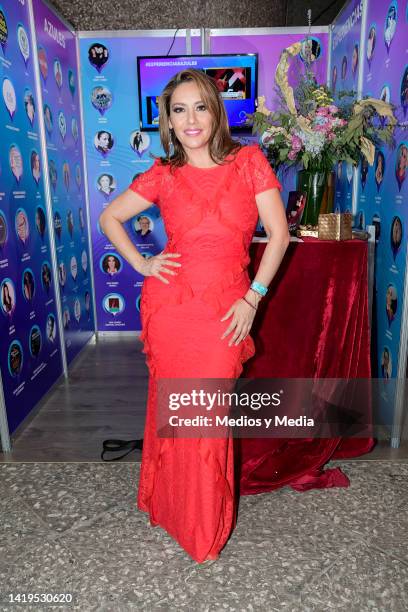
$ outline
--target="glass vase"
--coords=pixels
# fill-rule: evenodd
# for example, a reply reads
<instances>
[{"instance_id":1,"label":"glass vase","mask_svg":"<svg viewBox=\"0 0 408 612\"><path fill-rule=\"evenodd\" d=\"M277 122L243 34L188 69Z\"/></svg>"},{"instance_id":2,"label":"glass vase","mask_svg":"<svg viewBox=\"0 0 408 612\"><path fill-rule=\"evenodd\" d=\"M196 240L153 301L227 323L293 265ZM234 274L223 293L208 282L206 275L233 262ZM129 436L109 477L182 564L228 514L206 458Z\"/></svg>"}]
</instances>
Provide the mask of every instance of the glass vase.
<instances>
[{"instance_id":1,"label":"glass vase","mask_svg":"<svg viewBox=\"0 0 408 612\"><path fill-rule=\"evenodd\" d=\"M333 172L321 172L306 170L300 170L297 176L297 190L306 193L307 198L305 207L301 221L301 225L311 225L316 226L318 223L318 217L320 213L328 213L333 211L334 195L334 181L335 177Z\"/></svg>"}]
</instances>

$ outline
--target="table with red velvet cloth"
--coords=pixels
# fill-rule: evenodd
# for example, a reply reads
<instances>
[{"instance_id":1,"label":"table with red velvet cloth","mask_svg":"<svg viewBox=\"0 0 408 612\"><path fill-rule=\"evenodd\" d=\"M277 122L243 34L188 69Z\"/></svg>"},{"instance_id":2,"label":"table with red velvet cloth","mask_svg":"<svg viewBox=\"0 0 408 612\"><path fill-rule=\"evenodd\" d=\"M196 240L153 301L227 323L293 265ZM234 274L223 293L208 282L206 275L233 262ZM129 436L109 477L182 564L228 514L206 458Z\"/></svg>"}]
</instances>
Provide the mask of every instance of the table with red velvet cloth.
<instances>
[{"instance_id":1,"label":"table with red velvet cloth","mask_svg":"<svg viewBox=\"0 0 408 612\"><path fill-rule=\"evenodd\" d=\"M367 266L368 249L367 241L355 240L336 242L305 238L303 242L291 242L267 295L261 302L251 333L256 344L256 355L246 363L242 376L246 378L367 378L371 377L370 360L370 339L368 315ZM350 485L347 476L338 468L324 470L323 465L332 459L351 458L368 452L375 446L372 438L288 439L236 439L240 488L240 494L253 494L269 491L287 485L299 491L315 488ZM265 247L265 243L253 243L251 247L251 260L250 277L254 277Z\"/></svg>"}]
</instances>

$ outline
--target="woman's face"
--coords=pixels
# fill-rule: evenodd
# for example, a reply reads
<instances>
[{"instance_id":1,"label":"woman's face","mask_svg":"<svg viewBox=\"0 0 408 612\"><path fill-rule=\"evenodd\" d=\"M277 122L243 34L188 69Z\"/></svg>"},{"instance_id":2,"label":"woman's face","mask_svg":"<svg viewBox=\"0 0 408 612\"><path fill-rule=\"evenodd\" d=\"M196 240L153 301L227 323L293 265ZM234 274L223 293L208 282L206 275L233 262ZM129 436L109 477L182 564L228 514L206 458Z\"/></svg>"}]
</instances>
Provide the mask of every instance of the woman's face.
<instances>
[{"instance_id":1,"label":"woman's face","mask_svg":"<svg viewBox=\"0 0 408 612\"><path fill-rule=\"evenodd\" d=\"M38 173L39 173L40 169L40 160L38 155L35 155L33 161L33 170Z\"/></svg>"},{"instance_id":2,"label":"woman's face","mask_svg":"<svg viewBox=\"0 0 408 612\"><path fill-rule=\"evenodd\" d=\"M399 244L399 243L401 240L402 234L402 230L401 225L398 221L396 222L395 222L393 226L393 230L392 234L393 240L395 244Z\"/></svg>"},{"instance_id":3,"label":"woman's face","mask_svg":"<svg viewBox=\"0 0 408 612\"><path fill-rule=\"evenodd\" d=\"M99 145L103 148L108 148L109 144L109 134L106 132L104 132L100 135L99 140Z\"/></svg>"},{"instance_id":4,"label":"woman's face","mask_svg":"<svg viewBox=\"0 0 408 612\"><path fill-rule=\"evenodd\" d=\"M197 85L193 82L187 82L179 85L172 94L170 101L170 106L169 127L174 130L175 135L181 144L188 158L191 151L204 150L208 151L212 129L213 119L209 111L204 103L201 99L201 95Z\"/></svg>"},{"instance_id":5,"label":"woman's face","mask_svg":"<svg viewBox=\"0 0 408 612\"><path fill-rule=\"evenodd\" d=\"M145 232L148 230L149 230L150 224L150 223L149 219L144 217L140 219L139 224L142 231Z\"/></svg>"},{"instance_id":6,"label":"woman's face","mask_svg":"<svg viewBox=\"0 0 408 612\"><path fill-rule=\"evenodd\" d=\"M108 268L110 270L112 270L116 269L116 263L114 257L111 256L107 258Z\"/></svg>"},{"instance_id":7,"label":"woman's face","mask_svg":"<svg viewBox=\"0 0 408 612\"><path fill-rule=\"evenodd\" d=\"M400 170L405 171L406 168L408 164L408 148L404 146L403 148L402 146L400 153L398 166Z\"/></svg>"},{"instance_id":8,"label":"woman's face","mask_svg":"<svg viewBox=\"0 0 408 612\"><path fill-rule=\"evenodd\" d=\"M358 52L356 48L354 47L353 51L352 60L353 69L354 71L356 67L358 62Z\"/></svg>"},{"instance_id":9,"label":"woman's face","mask_svg":"<svg viewBox=\"0 0 408 612\"><path fill-rule=\"evenodd\" d=\"M53 333L54 323L53 325L53 320L50 316L47 321L47 333L48 337L52 337Z\"/></svg>"},{"instance_id":10,"label":"woman's face","mask_svg":"<svg viewBox=\"0 0 408 612\"><path fill-rule=\"evenodd\" d=\"M27 114L31 119L34 115L34 107L31 99L30 96L27 100Z\"/></svg>"},{"instance_id":11,"label":"woman's face","mask_svg":"<svg viewBox=\"0 0 408 612\"><path fill-rule=\"evenodd\" d=\"M99 183L102 190L109 190L110 186L110 180L108 176L106 175L100 176Z\"/></svg>"},{"instance_id":12,"label":"woman's face","mask_svg":"<svg viewBox=\"0 0 408 612\"><path fill-rule=\"evenodd\" d=\"M24 214L23 213L19 213L17 217L17 230L19 238L24 241L26 237L26 219Z\"/></svg>"}]
</instances>

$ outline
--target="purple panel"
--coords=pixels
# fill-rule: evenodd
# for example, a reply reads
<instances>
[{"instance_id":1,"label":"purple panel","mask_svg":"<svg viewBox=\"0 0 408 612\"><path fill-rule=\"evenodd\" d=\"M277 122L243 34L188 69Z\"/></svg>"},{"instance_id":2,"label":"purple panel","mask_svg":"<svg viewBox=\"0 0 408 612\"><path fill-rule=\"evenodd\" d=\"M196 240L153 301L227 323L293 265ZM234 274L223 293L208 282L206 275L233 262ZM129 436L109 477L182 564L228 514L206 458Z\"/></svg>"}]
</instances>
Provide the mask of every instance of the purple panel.
<instances>
[{"instance_id":1,"label":"purple panel","mask_svg":"<svg viewBox=\"0 0 408 612\"><path fill-rule=\"evenodd\" d=\"M64 328L64 340L69 363L88 341L94 330L90 268L91 263L88 246L88 231L86 223L86 207L82 150L78 85L78 73L75 36L42 0L34 0L33 4L45 121L47 150L52 196L52 205L56 237L56 245Z\"/></svg>"}]
</instances>

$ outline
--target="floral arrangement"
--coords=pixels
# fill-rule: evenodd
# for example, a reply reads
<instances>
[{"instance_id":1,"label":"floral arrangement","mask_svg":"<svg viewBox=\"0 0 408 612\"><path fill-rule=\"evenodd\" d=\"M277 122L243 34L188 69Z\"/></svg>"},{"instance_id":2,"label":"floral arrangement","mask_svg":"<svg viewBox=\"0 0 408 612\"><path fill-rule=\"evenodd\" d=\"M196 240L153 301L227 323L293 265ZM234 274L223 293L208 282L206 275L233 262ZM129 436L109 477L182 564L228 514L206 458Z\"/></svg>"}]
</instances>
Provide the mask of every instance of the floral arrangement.
<instances>
[{"instance_id":1,"label":"floral arrangement","mask_svg":"<svg viewBox=\"0 0 408 612\"><path fill-rule=\"evenodd\" d=\"M288 82L289 59L300 53L302 44L298 42L283 50L276 70L275 79L281 108L276 112L269 111L265 106L265 97L259 97L257 111L250 117L253 124L253 133L258 133L269 159L276 171L282 164L288 167L302 164L304 169L316 172L330 172L337 161L344 161L357 166L363 154L371 166L374 162L375 149L383 143L394 147L393 133L397 122L394 116L393 106L381 100L369 97L356 101L355 92L347 91L339 92L337 105L330 89L323 85L318 85L309 64L305 63L305 72L299 76L299 82L294 91Z\"/></svg>"}]
</instances>

